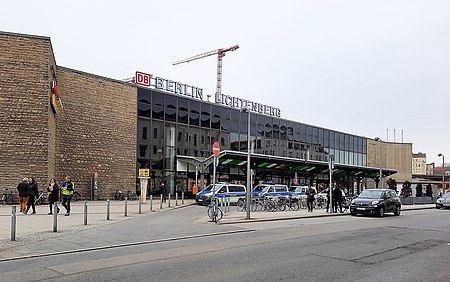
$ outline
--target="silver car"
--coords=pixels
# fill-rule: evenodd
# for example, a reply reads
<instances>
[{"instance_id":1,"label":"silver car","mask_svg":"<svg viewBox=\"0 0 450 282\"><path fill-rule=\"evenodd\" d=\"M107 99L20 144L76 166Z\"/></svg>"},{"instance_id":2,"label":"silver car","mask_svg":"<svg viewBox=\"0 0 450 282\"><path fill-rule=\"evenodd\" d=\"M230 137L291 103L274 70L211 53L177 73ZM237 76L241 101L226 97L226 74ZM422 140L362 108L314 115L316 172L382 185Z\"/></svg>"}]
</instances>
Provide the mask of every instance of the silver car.
<instances>
[{"instance_id":1,"label":"silver car","mask_svg":"<svg viewBox=\"0 0 450 282\"><path fill-rule=\"evenodd\" d=\"M446 193L441 197L436 200L436 209L439 209L443 207L450 207L450 192L448 193Z\"/></svg>"}]
</instances>

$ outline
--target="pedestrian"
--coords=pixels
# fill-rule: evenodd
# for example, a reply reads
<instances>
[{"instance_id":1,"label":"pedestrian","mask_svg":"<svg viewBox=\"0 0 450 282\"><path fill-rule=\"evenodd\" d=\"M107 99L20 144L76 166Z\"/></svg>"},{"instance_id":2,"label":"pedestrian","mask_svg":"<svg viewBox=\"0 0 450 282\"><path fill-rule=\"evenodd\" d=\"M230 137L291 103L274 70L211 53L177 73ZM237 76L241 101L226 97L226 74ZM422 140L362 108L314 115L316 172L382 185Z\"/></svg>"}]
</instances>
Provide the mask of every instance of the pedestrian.
<instances>
[{"instance_id":1,"label":"pedestrian","mask_svg":"<svg viewBox=\"0 0 450 282\"><path fill-rule=\"evenodd\" d=\"M27 206L25 212L25 214L27 214L29 210L30 206L31 206L33 211L32 214L36 214L35 203L35 198L39 193L38 189L38 185L34 178L33 177L29 177L31 178L28 178L28 197Z\"/></svg>"},{"instance_id":2,"label":"pedestrian","mask_svg":"<svg viewBox=\"0 0 450 282\"><path fill-rule=\"evenodd\" d=\"M71 207L70 205L71 199L73 195L74 189L74 184L70 176L66 175L65 180L62 185L62 205L66 210L65 216L70 216Z\"/></svg>"},{"instance_id":3,"label":"pedestrian","mask_svg":"<svg viewBox=\"0 0 450 282\"><path fill-rule=\"evenodd\" d=\"M339 211L343 214L342 205L343 198L341 189L336 184L336 186L332 193L333 201L333 209L335 213L337 213L337 209L339 205Z\"/></svg>"},{"instance_id":4,"label":"pedestrian","mask_svg":"<svg viewBox=\"0 0 450 282\"><path fill-rule=\"evenodd\" d=\"M27 178L23 178L22 182L18 184L17 188L19 195L20 212L25 213L28 197L28 180Z\"/></svg>"},{"instance_id":5,"label":"pedestrian","mask_svg":"<svg viewBox=\"0 0 450 282\"><path fill-rule=\"evenodd\" d=\"M309 183L307 193L307 202L308 212L313 212L313 208L315 199L316 192L314 188L313 189Z\"/></svg>"},{"instance_id":6,"label":"pedestrian","mask_svg":"<svg viewBox=\"0 0 450 282\"><path fill-rule=\"evenodd\" d=\"M160 190L162 199L162 203L163 201L165 204L166 200L166 194L167 192L164 181L163 182L162 180Z\"/></svg>"},{"instance_id":7,"label":"pedestrian","mask_svg":"<svg viewBox=\"0 0 450 282\"><path fill-rule=\"evenodd\" d=\"M53 205L56 204L57 212L58 214L60 210L56 203L59 201L60 187L59 185L53 177L50 181L48 188L47 186L48 197L49 207L50 213L49 211L48 215L52 215L53 213Z\"/></svg>"}]
</instances>

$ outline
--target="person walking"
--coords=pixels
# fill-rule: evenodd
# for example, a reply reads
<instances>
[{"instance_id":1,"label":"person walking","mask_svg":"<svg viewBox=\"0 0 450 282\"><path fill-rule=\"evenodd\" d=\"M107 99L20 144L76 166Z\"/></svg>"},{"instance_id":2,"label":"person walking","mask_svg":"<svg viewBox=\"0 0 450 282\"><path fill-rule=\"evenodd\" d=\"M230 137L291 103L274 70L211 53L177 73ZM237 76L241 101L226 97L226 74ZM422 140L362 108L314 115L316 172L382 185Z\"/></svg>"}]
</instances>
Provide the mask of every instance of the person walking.
<instances>
[{"instance_id":1,"label":"person walking","mask_svg":"<svg viewBox=\"0 0 450 282\"><path fill-rule=\"evenodd\" d=\"M53 205L59 201L60 187L59 185L53 177L50 181L48 188L47 186L48 197L49 207L50 213L49 211L48 215L52 215L53 213ZM57 209L57 213L59 213L60 210L58 206L56 204Z\"/></svg>"},{"instance_id":2,"label":"person walking","mask_svg":"<svg viewBox=\"0 0 450 282\"><path fill-rule=\"evenodd\" d=\"M332 210L330 208L330 189L329 187L325 190L326 194L327 202L326 209L327 214L330 210L331 213Z\"/></svg>"},{"instance_id":3,"label":"person walking","mask_svg":"<svg viewBox=\"0 0 450 282\"><path fill-rule=\"evenodd\" d=\"M313 189L309 183L307 193L307 202L308 212L313 212L314 203L316 192L314 188Z\"/></svg>"},{"instance_id":4,"label":"person walking","mask_svg":"<svg viewBox=\"0 0 450 282\"><path fill-rule=\"evenodd\" d=\"M332 193L333 201L333 209L336 214L337 212L338 205L341 213L343 213L342 206L342 204L343 198L341 189L336 184L336 186Z\"/></svg>"},{"instance_id":5,"label":"person walking","mask_svg":"<svg viewBox=\"0 0 450 282\"><path fill-rule=\"evenodd\" d=\"M27 178L23 178L22 182L18 184L17 188L19 196L20 212L25 213L26 208L27 204L28 196L28 180Z\"/></svg>"},{"instance_id":6,"label":"person walking","mask_svg":"<svg viewBox=\"0 0 450 282\"><path fill-rule=\"evenodd\" d=\"M33 177L29 177L31 178L28 178L28 197L27 206L25 212L25 214L27 214L29 210L30 206L31 206L33 211L32 214L36 214L35 203L35 198L39 193L38 189L38 185L34 178Z\"/></svg>"},{"instance_id":7,"label":"person walking","mask_svg":"<svg viewBox=\"0 0 450 282\"><path fill-rule=\"evenodd\" d=\"M70 176L66 175L65 180L62 185L62 205L66 210L65 216L70 216L71 207L70 205L71 199L73 195L74 189L74 184Z\"/></svg>"}]
</instances>

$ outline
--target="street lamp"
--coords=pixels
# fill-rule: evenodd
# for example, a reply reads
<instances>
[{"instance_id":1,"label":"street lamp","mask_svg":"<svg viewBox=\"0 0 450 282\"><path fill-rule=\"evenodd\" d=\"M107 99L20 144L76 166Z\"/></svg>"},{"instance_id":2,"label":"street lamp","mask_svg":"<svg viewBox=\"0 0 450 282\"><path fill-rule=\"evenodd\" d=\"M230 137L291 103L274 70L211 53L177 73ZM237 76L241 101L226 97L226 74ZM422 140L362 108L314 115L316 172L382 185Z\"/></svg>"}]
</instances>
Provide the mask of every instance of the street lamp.
<instances>
[{"instance_id":1,"label":"street lamp","mask_svg":"<svg viewBox=\"0 0 450 282\"><path fill-rule=\"evenodd\" d=\"M249 220L250 218L250 211L251 199L250 201L251 194L251 190L252 188L250 182L251 182L250 159L250 112L248 108L244 107L240 109L241 113L248 113L248 118L247 147L247 179L246 184L247 182L246 199L246 219Z\"/></svg>"},{"instance_id":2,"label":"street lamp","mask_svg":"<svg viewBox=\"0 0 450 282\"><path fill-rule=\"evenodd\" d=\"M382 165L382 141L378 136L377 138L376 136L375 141L380 142L380 167L379 172L380 182L380 186L381 184L380 188L383 189L383 182Z\"/></svg>"},{"instance_id":3,"label":"street lamp","mask_svg":"<svg viewBox=\"0 0 450 282\"><path fill-rule=\"evenodd\" d=\"M440 153L439 152L438 157L441 157L442 155L442 170L443 168L442 177L442 193L444 193L445 185L445 170L444 163L445 165L444 158L444 154Z\"/></svg>"}]
</instances>

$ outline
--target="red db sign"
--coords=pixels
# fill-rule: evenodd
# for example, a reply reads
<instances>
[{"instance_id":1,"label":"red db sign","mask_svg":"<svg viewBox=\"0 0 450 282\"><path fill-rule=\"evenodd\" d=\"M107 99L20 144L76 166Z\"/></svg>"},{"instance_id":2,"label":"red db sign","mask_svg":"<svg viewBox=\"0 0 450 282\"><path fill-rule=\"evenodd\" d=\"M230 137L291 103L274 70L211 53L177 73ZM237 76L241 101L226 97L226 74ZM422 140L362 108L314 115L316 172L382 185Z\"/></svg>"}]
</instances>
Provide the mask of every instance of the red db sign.
<instances>
[{"instance_id":1,"label":"red db sign","mask_svg":"<svg viewBox=\"0 0 450 282\"><path fill-rule=\"evenodd\" d=\"M215 157L217 157L219 155L220 151L220 146L218 142L214 142L213 147L213 152Z\"/></svg>"},{"instance_id":2,"label":"red db sign","mask_svg":"<svg viewBox=\"0 0 450 282\"><path fill-rule=\"evenodd\" d=\"M149 87L151 85L151 81L152 75L136 71L135 78L135 83L141 85Z\"/></svg>"}]
</instances>

